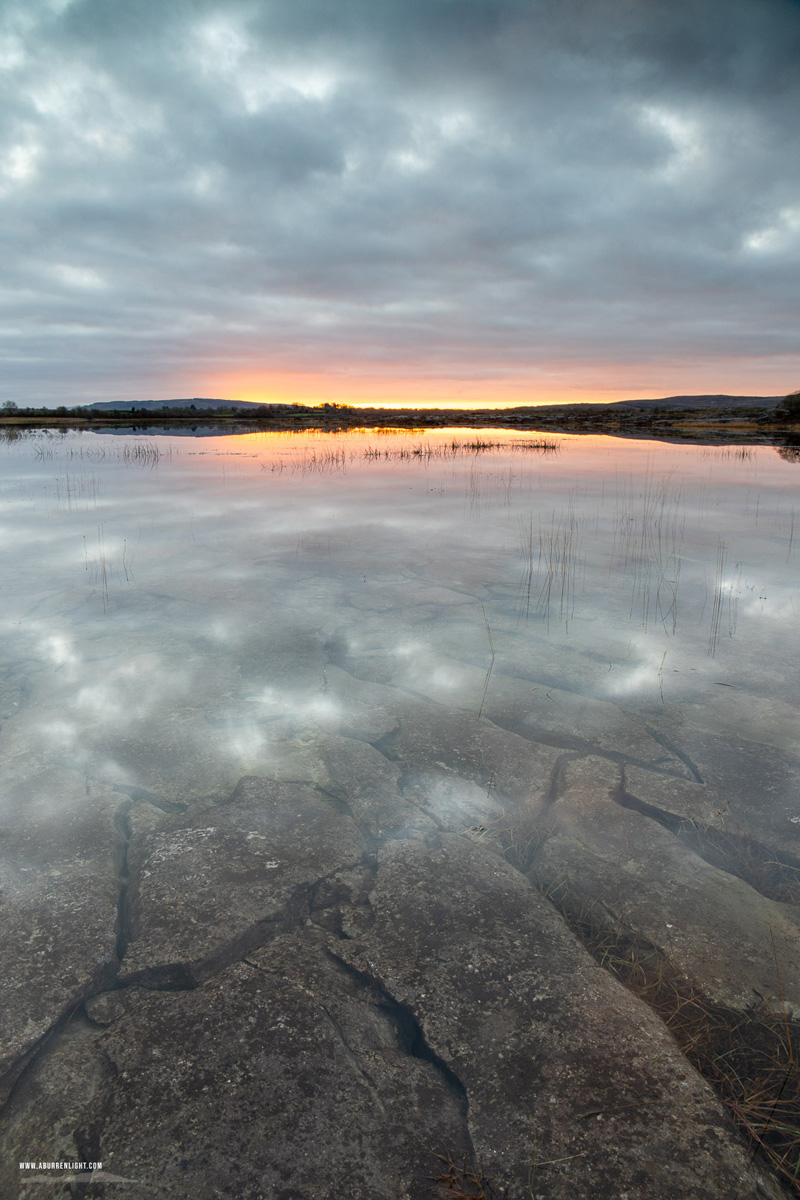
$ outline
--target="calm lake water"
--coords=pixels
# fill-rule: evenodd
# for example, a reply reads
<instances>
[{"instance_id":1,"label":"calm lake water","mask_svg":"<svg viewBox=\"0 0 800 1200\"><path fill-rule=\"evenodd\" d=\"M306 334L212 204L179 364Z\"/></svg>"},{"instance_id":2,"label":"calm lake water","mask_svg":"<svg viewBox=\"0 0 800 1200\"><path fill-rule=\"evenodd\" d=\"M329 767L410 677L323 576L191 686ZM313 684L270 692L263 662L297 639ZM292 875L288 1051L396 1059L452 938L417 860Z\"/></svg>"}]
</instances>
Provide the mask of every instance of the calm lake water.
<instances>
[{"instance_id":1,"label":"calm lake water","mask_svg":"<svg viewBox=\"0 0 800 1200\"><path fill-rule=\"evenodd\" d=\"M59 819L58 772L66 771L167 808L227 797L244 774L314 778L313 747L328 731L377 742L369 720L375 696L349 697L340 673L492 722L554 748L600 754L716 788L713 804L732 828L796 855L800 838L797 798L800 466L767 447L741 449L460 430L427 433L261 434L198 437L32 432L1 444L0 493L5 570L2 583L4 756L13 781L4 818L17 820L29 803ZM451 720L440 755L419 765L430 781L433 761L452 776L462 734ZM503 800L493 761L461 773ZM458 802L450 796L437 817L459 826Z\"/></svg>"},{"instance_id":2,"label":"calm lake water","mask_svg":"<svg viewBox=\"0 0 800 1200\"><path fill-rule=\"evenodd\" d=\"M718 734L768 749L797 750L800 467L769 448L730 449L620 440L455 430L430 433L276 434L195 438L36 433L3 443L0 453L6 754L43 757L118 783L183 798L227 792L242 774L269 769L271 723L287 719L314 724L327 705L312 663L314 646L356 662L356 672L474 713L505 674L530 681L537 699L552 688L617 705L621 714L642 713L678 741L681 724L700 718Z\"/></svg>"}]
</instances>

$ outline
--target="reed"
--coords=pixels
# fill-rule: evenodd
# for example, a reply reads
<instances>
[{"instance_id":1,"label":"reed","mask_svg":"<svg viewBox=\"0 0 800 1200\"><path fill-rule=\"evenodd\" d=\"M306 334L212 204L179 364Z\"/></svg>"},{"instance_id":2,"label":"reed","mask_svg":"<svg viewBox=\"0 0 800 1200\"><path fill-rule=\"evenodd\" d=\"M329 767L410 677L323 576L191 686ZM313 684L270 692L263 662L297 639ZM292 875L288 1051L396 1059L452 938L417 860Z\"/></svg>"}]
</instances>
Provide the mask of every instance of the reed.
<instances>
[{"instance_id":1,"label":"reed","mask_svg":"<svg viewBox=\"0 0 800 1200\"><path fill-rule=\"evenodd\" d=\"M796 513L794 508L791 509L790 524L786 556L786 562L788 563L792 552L795 532Z\"/></svg>"},{"instance_id":2,"label":"reed","mask_svg":"<svg viewBox=\"0 0 800 1200\"><path fill-rule=\"evenodd\" d=\"M487 615L483 604L481 604L482 611L486 629L491 658L487 672L478 713L478 717L481 717L486 698L490 680L495 662L495 651L490 627Z\"/></svg>"},{"instance_id":3,"label":"reed","mask_svg":"<svg viewBox=\"0 0 800 1200\"><path fill-rule=\"evenodd\" d=\"M540 524L536 537L533 531L533 517L519 521L520 544L524 567L519 592L523 615L528 621L532 607L535 614L545 619L548 630L551 618L557 616L567 627L574 614L577 583L583 571L584 560L579 541L579 530L577 518L571 508L557 516L554 511L548 528Z\"/></svg>"},{"instance_id":4,"label":"reed","mask_svg":"<svg viewBox=\"0 0 800 1200\"><path fill-rule=\"evenodd\" d=\"M736 631L739 598L741 590L741 564L737 563L729 579L726 574L727 545L721 538L718 542L710 627L707 653L709 657L715 657L723 614L727 616L727 631L729 637L733 637Z\"/></svg>"},{"instance_id":5,"label":"reed","mask_svg":"<svg viewBox=\"0 0 800 1200\"><path fill-rule=\"evenodd\" d=\"M685 534L685 520L682 489L673 484L669 475L656 481L649 470L638 485L618 484L616 499L616 523L611 556L611 570L627 577L630 582L630 617L639 619L644 629L657 619L673 634L677 627L677 602L681 568L681 549Z\"/></svg>"},{"instance_id":6,"label":"reed","mask_svg":"<svg viewBox=\"0 0 800 1200\"><path fill-rule=\"evenodd\" d=\"M369 461L394 461L401 462L443 460L476 456L497 451L508 452L550 454L559 453L560 443L551 439L535 438L520 440L494 440L478 437L462 440L454 438L449 443L421 442L412 446L384 447L367 446L363 452L363 457Z\"/></svg>"}]
</instances>

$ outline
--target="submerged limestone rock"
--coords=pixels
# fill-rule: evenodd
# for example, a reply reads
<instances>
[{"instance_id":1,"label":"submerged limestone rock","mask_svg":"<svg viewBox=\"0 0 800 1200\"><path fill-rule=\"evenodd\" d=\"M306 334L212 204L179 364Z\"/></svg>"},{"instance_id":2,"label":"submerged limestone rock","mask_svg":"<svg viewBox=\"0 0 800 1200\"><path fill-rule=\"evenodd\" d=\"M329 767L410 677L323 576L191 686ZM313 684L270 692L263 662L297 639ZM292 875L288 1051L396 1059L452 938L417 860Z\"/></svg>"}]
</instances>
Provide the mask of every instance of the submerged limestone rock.
<instances>
[{"instance_id":1,"label":"submerged limestone rock","mask_svg":"<svg viewBox=\"0 0 800 1200\"><path fill-rule=\"evenodd\" d=\"M434 704L482 714L496 725L533 741L568 748L589 750L593 748L690 778L690 773L681 758L656 738L643 719L610 701L551 686L537 678L524 679L503 674L488 656L485 669L419 645L415 650L398 657L392 682L395 687L423 697Z\"/></svg>"},{"instance_id":2,"label":"submerged limestone rock","mask_svg":"<svg viewBox=\"0 0 800 1200\"><path fill-rule=\"evenodd\" d=\"M692 1198L757 1194L746 1156L708 1087L685 1062L668 1033L650 1011L591 961L544 899L515 871L483 846L445 834L428 846L402 841L385 847L370 900L375 921L361 939L344 942L338 953L367 979L373 979L415 1015L429 1047L459 1078L468 1098L467 1122L473 1149L491 1172L522 1196L526 1188L551 1200L578 1196Z\"/></svg>"},{"instance_id":3,"label":"submerged limestone rock","mask_svg":"<svg viewBox=\"0 0 800 1200\"><path fill-rule=\"evenodd\" d=\"M120 886L121 817L131 800L72 771L27 772L10 767L5 773L6 798L0 834L2 865L0 948L0 1077L11 1071L6 1088L29 1052L58 1020L111 977L116 966L117 914Z\"/></svg>"},{"instance_id":4,"label":"submerged limestone rock","mask_svg":"<svg viewBox=\"0 0 800 1200\"><path fill-rule=\"evenodd\" d=\"M129 944L121 967L124 977L198 979L280 928L283 921L294 920L307 902L308 892L317 881L344 866L359 862L367 850L353 821L310 788L255 778L242 779L230 802L163 823L132 844L130 854L131 887L128 899Z\"/></svg>"},{"instance_id":5,"label":"submerged limestone rock","mask_svg":"<svg viewBox=\"0 0 800 1200\"><path fill-rule=\"evenodd\" d=\"M740 1010L764 997L781 1010L780 986L775 961L777 956L785 1002L800 1012L800 921L792 908L761 895L740 878L705 861L655 819L623 807L611 798L621 785L621 772L605 760L589 756L566 765L548 836L537 852L532 874L544 890L572 889L589 905L598 901L621 927L643 937L664 952L675 967L696 983L708 998ZM636 789L647 799L646 780L639 776ZM655 799L664 793L656 786Z\"/></svg>"},{"instance_id":6,"label":"submerged limestone rock","mask_svg":"<svg viewBox=\"0 0 800 1200\"><path fill-rule=\"evenodd\" d=\"M779 750L800 758L800 730L798 724L796 707L772 697L764 697L736 688L718 689L698 706L694 715L694 722L698 730L706 733L720 735L729 739L745 739L756 744Z\"/></svg>"},{"instance_id":7,"label":"submerged limestone rock","mask_svg":"<svg viewBox=\"0 0 800 1200\"><path fill-rule=\"evenodd\" d=\"M380 682L366 681L358 678L330 663L325 669L325 695L331 706L326 723L328 727L346 736L373 742L398 729L401 716L412 710L416 701L394 688L383 686Z\"/></svg>"},{"instance_id":8,"label":"submerged limestone rock","mask_svg":"<svg viewBox=\"0 0 800 1200\"><path fill-rule=\"evenodd\" d=\"M496 726L486 719L460 710L431 705L420 705L404 716L397 731L386 736L380 743L382 751L402 767L405 779L411 783L432 773L474 781L490 792L518 801L533 802L544 799L551 786L553 772L561 752L552 746L536 744Z\"/></svg>"},{"instance_id":9,"label":"submerged limestone rock","mask_svg":"<svg viewBox=\"0 0 800 1200\"><path fill-rule=\"evenodd\" d=\"M15 1146L39 1146L48 1157L68 1145L63 1133L65 1111L69 1112L77 1143L104 1167L84 1194L89 1197L116 1194L114 1183L102 1183L103 1175L124 1178L126 1194L196 1200L214 1197L355 1197L382 1198L427 1195L435 1148L465 1150L463 1098L437 1066L408 1052L411 1035L401 1014L370 989L362 987L327 954L321 937L292 932L226 969L194 991L151 992L132 989L89 1004L90 1025L50 1057L47 1072L27 1085L25 1118L12 1133ZM5 1154L6 1185L15 1181Z\"/></svg>"},{"instance_id":10,"label":"submerged limestone rock","mask_svg":"<svg viewBox=\"0 0 800 1200\"><path fill-rule=\"evenodd\" d=\"M17 822L14 845L44 854L38 873L64 858L72 912L54 902L55 923L77 958L74 976L47 981L23 955L21 974L42 990L11 996L8 1006L16 1022L38 1015L36 1029L13 1029L7 1080L17 1081L3 1117L0 1193L33 1200L40 1185L11 1168L22 1157L101 1160L104 1171L75 1184L88 1199L113 1195L121 1178L134 1195L255 1200L424 1200L442 1160L481 1162L513 1200L531 1194L541 1200L717 1200L780 1197L780 1188L758 1174L719 1102L683 1057L661 1021L592 960L521 867L546 888L570 880L654 944L716 999L744 1007L756 986L770 996L773 934L788 998L797 994L797 923L788 908L687 850L675 829L718 814L720 788L676 774L671 763L545 744L479 717L330 667L317 716L271 722L263 763L281 777L246 776L226 802L198 798L183 812L161 794L97 792L90 822L75 788L75 837L56 845L30 808L29 849ZM34 954L40 946L21 921L28 895L17 880L15 937Z\"/></svg>"},{"instance_id":11,"label":"submerged limestone rock","mask_svg":"<svg viewBox=\"0 0 800 1200\"><path fill-rule=\"evenodd\" d=\"M622 784L626 793L664 814L670 814L679 821L698 826L723 826L727 805L726 797L714 786L692 780L677 778L626 764Z\"/></svg>"},{"instance_id":12,"label":"submerged limestone rock","mask_svg":"<svg viewBox=\"0 0 800 1200\"><path fill-rule=\"evenodd\" d=\"M582 1195L612 1200L727 1200L732 1196L779 1198L779 1189L754 1171L725 1114L658 1020L589 958L548 903L493 851L455 834L389 841L375 864L330 874L295 922L196 985L175 979L167 992L134 986L98 995L29 1072L5 1115L2 1164L4 1194L33 1199L37 1183L16 1177L16 1162L35 1146L42 1158L76 1157L103 1162L102 1171L81 1182L85 1198L110 1196L121 1179L132 1193L195 1200L215 1197L354 1200L420 1200L429 1195L439 1156L482 1162L510 1194L569 1200ZM340 823L339 852L348 852L349 819L336 813L332 824L316 823L319 856L333 856L331 838ZM234 891L228 901L240 908L243 893Z\"/></svg>"},{"instance_id":13,"label":"submerged limestone rock","mask_svg":"<svg viewBox=\"0 0 800 1200\"><path fill-rule=\"evenodd\" d=\"M401 768L373 747L358 739L329 736L320 741L319 753L326 772L324 787L327 793L342 802L361 830L376 839L399 835L405 829L431 829L433 824L430 818L400 790Z\"/></svg>"},{"instance_id":14,"label":"submerged limestone rock","mask_svg":"<svg viewBox=\"0 0 800 1200\"><path fill-rule=\"evenodd\" d=\"M727 826L790 855L800 868L800 813L797 808L800 791L800 755L783 750L773 743L767 749L753 740L741 737L729 738L706 730L698 706L673 706L664 722L670 739L680 744L697 775L718 792ZM781 706L776 707L776 729L779 733L786 716Z\"/></svg>"}]
</instances>

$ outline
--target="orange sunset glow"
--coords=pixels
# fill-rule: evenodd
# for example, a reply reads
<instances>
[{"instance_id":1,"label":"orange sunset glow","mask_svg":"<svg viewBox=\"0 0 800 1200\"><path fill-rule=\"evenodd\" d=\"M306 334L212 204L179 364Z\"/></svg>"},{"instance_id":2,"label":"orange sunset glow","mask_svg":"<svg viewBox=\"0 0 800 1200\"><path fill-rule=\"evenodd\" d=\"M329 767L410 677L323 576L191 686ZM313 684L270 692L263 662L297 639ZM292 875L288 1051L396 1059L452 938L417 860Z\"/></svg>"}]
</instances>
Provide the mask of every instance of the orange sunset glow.
<instances>
[{"instance_id":1,"label":"orange sunset glow","mask_svg":"<svg viewBox=\"0 0 800 1200\"><path fill-rule=\"evenodd\" d=\"M254 370L215 374L196 386L197 393L236 401L267 404L281 403L310 405L339 404L368 408L407 408L480 409L584 403L607 403L630 398L647 399L679 394L784 395L795 378L787 367L755 362L724 370L705 364L666 365L646 371L634 370L624 364L560 373L555 377L502 378L501 372L494 378L457 379L410 374L404 376L401 369L369 376L345 372L302 371L264 372Z\"/></svg>"}]
</instances>

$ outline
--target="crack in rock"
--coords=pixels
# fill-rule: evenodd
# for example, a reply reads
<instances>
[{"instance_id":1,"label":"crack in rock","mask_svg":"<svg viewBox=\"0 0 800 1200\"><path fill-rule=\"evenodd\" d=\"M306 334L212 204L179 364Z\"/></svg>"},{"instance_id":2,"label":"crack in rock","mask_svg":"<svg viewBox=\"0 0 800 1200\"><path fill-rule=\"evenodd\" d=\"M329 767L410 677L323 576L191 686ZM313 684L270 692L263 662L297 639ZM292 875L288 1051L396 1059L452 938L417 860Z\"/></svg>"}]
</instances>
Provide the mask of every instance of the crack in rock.
<instances>
[{"instance_id":1,"label":"crack in rock","mask_svg":"<svg viewBox=\"0 0 800 1200\"><path fill-rule=\"evenodd\" d=\"M671 754L683 762L691 773L696 782L703 784L705 781L699 769L687 753L683 751L676 745L664 734L648 725L644 726L654 741L661 745Z\"/></svg>"},{"instance_id":2,"label":"crack in rock","mask_svg":"<svg viewBox=\"0 0 800 1200\"><path fill-rule=\"evenodd\" d=\"M309 884L300 885L291 896L282 913L251 925L236 938L217 947L214 952L195 962L188 963L176 962L141 969L126 976L118 974L120 963L113 964L104 981L88 981L83 995L60 1014L58 1018L32 1046L10 1066L0 1079L0 1086L6 1094L6 1100L0 1107L0 1115L4 1114L18 1088L44 1052L57 1042L78 1013L85 1012L85 1003L104 994L138 987L150 991L193 991L238 961L247 962L247 956L280 935L303 926L311 914L313 899L320 886L343 870L361 865L356 862L345 865Z\"/></svg>"},{"instance_id":3,"label":"crack in rock","mask_svg":"<svg viewBox=\"0 0 800 1200\"><path fill-rule=\"evenodd\" d=\"M315 897L321 885L345 871L363 865L360 859L342 865L311 883L300 884L293 891L281 912L253 923L244 929L234 938L221 944L200 959L189 962L166 963L144 968L118 979L118 988L141 987L151 991L194 990L235 963L245 960L247 956L279 936L304 925L311 916Z\"/></svg>"},{"instance_id":4,"label":"crack in rock","mask_svg":"<svg viewBox=\"0 0 800 1200\"><path fill-rule=\"evenodd\" d=\"M421 1026L410 1006L396 999L377 977L356 967L339 956L328 945L327 953L338 967L358 983L360 987L373 993L377 1006L390 1016L396 1029L398 1046L405 1054L431 1064L440 1075L457 1101L465 1126L465 1139L471 1156L475 1155L469 1131L469 1100L467 1091L462 1081L449 1065L429 1046Z\"/></svg>"},{"instance_id":5,"label":"crack in rock","mask_svg":"<svg viewBox=\"0 0 800 1200\"><path fill-rule=\"evenodd\" d=\"M620 806L656 822L671 833L707 863L744 881L766 898L785 903L797 903L800 899L800 861L792 854L772 848L752 837L701 824L689 818L680 816L651 804L627 790L624 767L619 787L610 793L613 800Z\"/></svg>"},{"instance_id":6,"label":"crack in rock","mask_svg":"<svg viewBox=\"0 0 800 1200\"><path fill-rule=\"evenodd\" d=\"M339 1023L325 1004L320 1004L322 1010L344 1049L348 1059L352 1064L356 1072L364 1081L368 1088L377 1108L385 1120L387 1113L374 1080L366 1070L345 1036Z\"/></svg>"}]
</instances>

